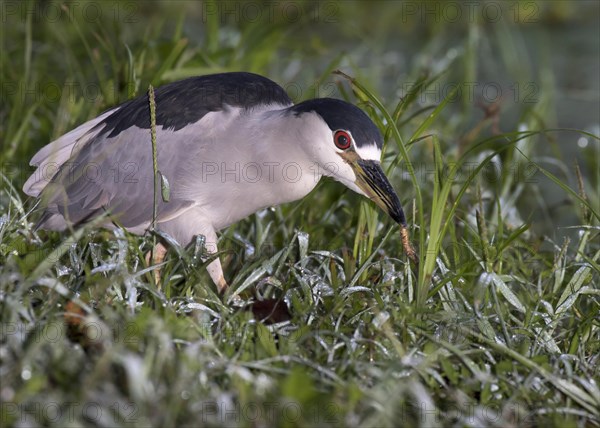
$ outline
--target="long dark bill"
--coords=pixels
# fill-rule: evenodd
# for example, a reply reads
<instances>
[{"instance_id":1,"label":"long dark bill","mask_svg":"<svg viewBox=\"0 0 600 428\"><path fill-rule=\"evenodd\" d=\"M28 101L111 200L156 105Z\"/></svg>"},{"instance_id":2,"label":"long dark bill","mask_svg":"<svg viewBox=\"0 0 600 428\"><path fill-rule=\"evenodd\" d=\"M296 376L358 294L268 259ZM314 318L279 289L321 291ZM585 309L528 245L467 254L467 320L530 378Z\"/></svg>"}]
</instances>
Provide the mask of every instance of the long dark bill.
<instances>
[{"instance_id":1,"label":"long dark bill","mask_svg":"<svg viewBox=\"0 0 600 428\"><path fill-rule=\"evenodd\" d=\"M360 159L355 161L354 165L354 170L357 177L356 184L362 190L382 209L395 221L406 228L406 220L405 215L398 197L382 169L379 162L371 160L364 160Z\"/></svg>"},{"instance_id":2,"label":"long dark bill","mask_svg":"<svg viewBox=\"0 0 600 428\"><path fill-rule=\"evenodd\" d=\"M410 242L405 215L398 197L396 193L384 173L379 162L372 160L364 160L359 158L355 159L348 163L352 166L357 178L355 183L360 189L395 221L401 226L400 232L404 249L411 260L418 264L418 258L415 251Z\"/></svg>"}]
</instances>

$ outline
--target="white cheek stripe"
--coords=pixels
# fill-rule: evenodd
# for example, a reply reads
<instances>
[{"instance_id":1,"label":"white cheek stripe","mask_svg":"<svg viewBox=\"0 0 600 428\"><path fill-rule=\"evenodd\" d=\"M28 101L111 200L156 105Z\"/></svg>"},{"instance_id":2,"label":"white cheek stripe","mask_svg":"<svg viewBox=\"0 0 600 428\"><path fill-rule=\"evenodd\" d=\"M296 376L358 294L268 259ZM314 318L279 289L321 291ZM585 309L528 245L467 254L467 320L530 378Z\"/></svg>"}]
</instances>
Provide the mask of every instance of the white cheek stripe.
<instances>
[{"instance_id":1,"label":"white cheek stripe","mask_svg":"<svg viewBox=\"0 0 600 428\"><path fill-rule=\"evenodd\" d=\"M360 147L355 146L355 150L360 157L365 160L372 160L381 161L381 150L374 144L364 146Z\"/></svg>"}]
</instances>

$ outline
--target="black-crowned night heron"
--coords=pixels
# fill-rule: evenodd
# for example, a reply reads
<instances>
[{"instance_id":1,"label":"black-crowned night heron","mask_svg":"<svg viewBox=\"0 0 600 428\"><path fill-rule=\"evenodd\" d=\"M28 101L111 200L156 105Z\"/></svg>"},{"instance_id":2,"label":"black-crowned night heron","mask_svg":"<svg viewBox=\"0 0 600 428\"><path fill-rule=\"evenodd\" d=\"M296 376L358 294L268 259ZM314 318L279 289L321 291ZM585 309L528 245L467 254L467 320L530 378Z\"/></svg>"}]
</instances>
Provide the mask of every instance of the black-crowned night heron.
<instances>
[{"instance_id":1,"label":"black-crowned night heron","mask_svg":"<svg viewBox=\"0 0 600 428\"><path fill-rule=\"evenodd\" d=\"M216 252L217 232L261 209L301 199L309 193L323 176L332 177L354 191L371 199L405 229L405 216L398 198L380 166L382 137L378 129L362 110L344 101L326 98L310 100L294 105L282 87L267 78L252 73L237 72L194 77L164 85L155 91L158 168L170 185L168 203L158 196L155 223L157 228L171 236L182 246L186 246L198 235L204 235L207 251ZM151 124L148 96L142 96L126 102L85 123L41 149L30 161L37 169L24 185L24 193L40 198L43 212L38 226L45 229L61 230L87 222L100 215L110 213L103 227L114 228L118 223L134 234L144 234L153 222L155 180L150 132ZM217 257L206 268L220 291L227 287L220 261Z\"/></svg>"}]
</instances>

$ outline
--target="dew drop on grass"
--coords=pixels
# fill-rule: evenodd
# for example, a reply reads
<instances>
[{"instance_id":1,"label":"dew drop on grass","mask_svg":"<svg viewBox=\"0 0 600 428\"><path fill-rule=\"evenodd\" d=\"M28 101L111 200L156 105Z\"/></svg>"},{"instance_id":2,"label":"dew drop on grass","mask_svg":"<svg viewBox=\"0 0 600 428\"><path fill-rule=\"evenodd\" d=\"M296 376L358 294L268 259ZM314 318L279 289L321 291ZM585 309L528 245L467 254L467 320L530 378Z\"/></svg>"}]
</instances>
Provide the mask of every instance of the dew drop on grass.
<instances>
[{"instance_id":1,"label":"dew drop on grass","mask_svg":"<svg viewBox=\"0 0 600 428\"><path fill-rule=\"evenodd\" d=\"M300 254L300 258L305 258L308 252L309 238L309 234L304 232L298 232L297 237L299 246Z\"/></svg>"},{"instance_id":2,"label":"dew drop on grass","mask_svg":"<svg viewBox=\"0 0 600 428\"><path fill-rule=\"evenodd\" d=\"M390 314L386 311L382 311L375 316L372 322L374 326L378 329L382 327L385 322L390 318Z\"/></svg>"},{"instance_id":3,"label":"dew drop on grass","mask_svg":"<svg viewBox=\"0 0 600 428\"><path fill-rule=\"evenodd\" d=\"M208 379L208 378L205 372L203 371L201 371L198 377L199 377L199 379L200 385L205 386L207 385Z\"/></svg>"},{"instance_id":4,"label":"dew drop on grass","mask_svg":"<svg viewBox=\"0 0 600 428\"><path fill-rule=\"evenodd\" d=\"M67 275L71 272L71 268L68 267L64 265L57 265L56 268L57 277L59 277Z\"/></svg>"},{"instance_id":5,"label":"dew drop on grass","mask_svg":"<svg viewBox=\"0 0 600 428\"><path fill-rule=\"evenodd\" d=\"M90 252L92 260L93 266L96 267L102 264L101 248L99 244L93 243L89 243Z\"/></svg>"},{"instance_id":6,"label":"dew drop on grass","mask_svg":"<svg viewBox=\"0 0 600 428\"><path fill-rule=\"evenodd\" d=\"M263 373L260 373L256 378L254 383L255 385L256 390L258 394L263 395L267 393L272 386L273 382L272 382L271 378Z\"/></svg>"},{"instance_id":7,"label":"dew drop on grass","mask_svg":"<svg viewBox=\"0 0 600 428\"><path fill-rule=\"evenodd\" d=\"M117 228L113 232L117 240L118 250L117 263L122 264L125 262L127 254L128 248L127 249L128 243L126 239L125 234L122 229Z\"/></svg>"},{"instance_id":8,"label":"dew drop on grass","mask_svg":"<svg viewBox=\"0 0 600 428\"><path fill-rule=\"evenodd\" d=\"M25 366L22 371L21 374L21 378L26 381L30 379L31 379L32 375L31 370L29 366Z\"/></svg>"},{"instance_id":9,"label":"dew drop on grass","mask_svg":"<svg viewBox=\"0 0 600 428\"><path fill-rule=\"evenodd\" d=\"M115 263L109 263L107 264L102 264L92 269L91 273L108 272L116 270L119 266L119 264Z\"/></svg>"},{"instance_id":10,"label":"dew drop on grass","mask_svg":"<svg viewBox=\"0 0 600 428\"><path fill-rule=\"evenodd\" d=\"M313 289L315 293L317 296L326 297L332 296L335 294L334 293L333 289L324 282L319 280L315 285Z\"/></svg>"},{"instance_id":11,"label":"dew drop on grass","mask_svg":"<svg viewBox=\"0 0 600 428\"><path fill-rule=\"evenodd\" d=\"M236 232L235 234L234 232L234 238L241 242L244 246L244 253L245 257L249 258L255 255L255 248L253 244L247 239L245 238L240 234Z\"/></svg>"},{"instance_id":12,"label":"dew drop on grass","mask_svg":"<svg viewBox=\"0 0 600 428\"><path fill-rule=\"evenodd\" d=\"M72 244L69 249L69 256L71 264L75 269L77 272L81 271L81 260L79 256L76 251L77 249L77 244Z\"/></svg>"}]
</instances>

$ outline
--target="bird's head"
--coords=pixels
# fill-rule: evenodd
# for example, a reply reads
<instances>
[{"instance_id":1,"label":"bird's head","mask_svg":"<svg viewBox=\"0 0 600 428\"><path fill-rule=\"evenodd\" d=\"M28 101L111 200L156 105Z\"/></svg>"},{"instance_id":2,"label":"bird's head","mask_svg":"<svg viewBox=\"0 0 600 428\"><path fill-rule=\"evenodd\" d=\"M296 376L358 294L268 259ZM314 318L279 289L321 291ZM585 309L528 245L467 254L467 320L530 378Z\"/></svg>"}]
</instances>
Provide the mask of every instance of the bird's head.
<instances>
[{"instance_id":1,"label":"bird's head","mask_svg":"<svg viewBox=\"0 0 600 428\"><path fill-rule=\"evenodd\" d=\"M294 114L301 117L305 122L304 130L310 156L317 162L322 174L333 178L352 190L369 198L402 226L406 226L405 216L398 197L382 169L380 163L381 152L383 139L379 130L369 117L360 108L341 100L326 98L308 100L291 108Z\"/></svg>"}]
</instances>

